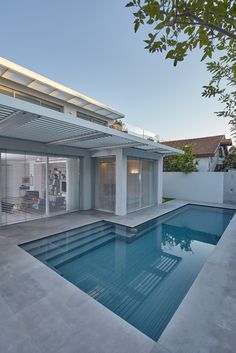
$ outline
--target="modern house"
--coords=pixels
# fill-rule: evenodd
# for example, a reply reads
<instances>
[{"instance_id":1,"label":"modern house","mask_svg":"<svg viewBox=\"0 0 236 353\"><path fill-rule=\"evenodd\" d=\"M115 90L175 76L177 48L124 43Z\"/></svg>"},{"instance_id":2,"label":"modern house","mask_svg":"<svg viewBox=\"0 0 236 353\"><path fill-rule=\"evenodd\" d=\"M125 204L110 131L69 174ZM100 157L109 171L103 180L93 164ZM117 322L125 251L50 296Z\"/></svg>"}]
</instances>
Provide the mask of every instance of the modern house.
<instances>
[{"instance_id":1,"label":"modern house","mask_svg":"<svg viewBox=\"0 0 236 353\"><path fill-rule=\"evenodd\" d=\"M161 143L176 148L180 148L187 145L191 145L193 149L193 154L198 162L197 169L201 172L207 172L220 171L222 170L225 158L228 154L228 147L232 145L232 139L226 139L224 135L220 135L216 136L211 136L200 138L196 138L179 140L167 141Z\"/></svg>"},{"instance_id":2,"label":"modern house","mask_svg":"<svg viewBox=\"0 0 236 353\"><path fill-rule=\"evenodd\" d=\"M77 210L97 209L121 215L140 209L162 203L162 181L163 155L183 153L175 148L151 141L137 136L112 129L111 126L116 119L123 119L124 115L105 105L62 85L5 59L0 57L0 174L1 178L0 191L0 224L4 225Z\"/></svg>"}]
</instances>

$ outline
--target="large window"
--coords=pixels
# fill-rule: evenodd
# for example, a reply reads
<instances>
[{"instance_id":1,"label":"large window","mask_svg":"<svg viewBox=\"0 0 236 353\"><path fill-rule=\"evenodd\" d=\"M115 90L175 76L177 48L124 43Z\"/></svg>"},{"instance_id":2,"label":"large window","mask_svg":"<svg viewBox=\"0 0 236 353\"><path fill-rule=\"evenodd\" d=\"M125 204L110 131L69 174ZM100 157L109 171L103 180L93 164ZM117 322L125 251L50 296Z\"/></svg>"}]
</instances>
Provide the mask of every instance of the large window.
<instances>
[{"instance_id":1,"label":"large window","mask_svg":"<svg viewBox=\"0 0 236 353\"><path fill-rule=\"evenodd\" d=\"M153 161L148 160L132 159L128 159L127 178L127 205L128 213L135 210L153 205L155 201L154 174L154 165Z\"/></svg>"},{"instance_id":2,"label":"large window","mask_svg":"<svg viewBox=\"0 0 236 353\"><path fill-rule=\"evenodd\" d=\"M18 99L26 101L37 105L41 105L42 106L59 112L63 112L63 107L59 105L43 99L30 95L26 93L15 90L11 88L0 85L0 93L14 97Z\"/></svg>"},{"instance_id":3,"label":"large window","mask_svg":"<svg viewBox=\"0 0 236 353\"><path fill-rule=\"evenodd\" d=\"M0 163L0 223L7 224L24 221L67 211L79 209L80 190L79 189L79 159L70 158L48 157L44 155L17 154L2 152L0 154L1 158Z\"/></svg>"},{"instance_id":4,"label":"large window","mask_svg":"<svg viewBox=\"0 0 236 353\"><path fill-rule=\"evenodd\" d=\"M99 125L108 126L108 122L107 121L102 119L89 116L87 116L83 114L83 115L79 112L77 112L77 117L84 120L99 124Z\"/></svg>"},{"instance_id":5,"label":"large window","mask_svg":"<svg viewBox=\"0 0 236 353\"><path fill-rule=\"evenodd\" d=\"M67 209L67 164L66 159L61 158L49 157L49 162L48 166L49 170L48 175L48 185L49 183L48 191L49 207L49 211L53 213L65 210Z\"/></svg>"},{"instance_id":6,"label":"large window","mask_svg":"<svg viewBox=\"0 0 236 353\"><path fill-rule=\"evenodd\" d=\"M101 159L96 159L96 196L95 205L97 209L115 212L116 190L116 180L115 182L116 175L115 158L105 158Z\"/></svg>"},{"instance_id":7,"label":"large window","mask_svg":"<svg viewBox=\"0 0 236 353\"><path fill-rule=\"evenodd\" d=\"M1 153L1 199L2 221L3 224L23 221L44 216L46 209L45 205L46 187L46 157L39 155L17 154Z\"/></svg>"}]
</instances>

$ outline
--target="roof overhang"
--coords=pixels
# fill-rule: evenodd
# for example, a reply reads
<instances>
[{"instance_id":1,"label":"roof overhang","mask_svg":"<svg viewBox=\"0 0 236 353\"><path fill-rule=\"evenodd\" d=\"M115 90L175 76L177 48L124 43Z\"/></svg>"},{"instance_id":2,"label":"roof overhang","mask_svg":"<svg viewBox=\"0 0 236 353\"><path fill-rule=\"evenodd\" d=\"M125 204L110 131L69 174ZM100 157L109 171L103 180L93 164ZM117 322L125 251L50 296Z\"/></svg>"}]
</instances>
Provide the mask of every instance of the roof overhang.
<instances>
[{"instance_id":1,"label":"roof overhang","mask_svg":"<svg viewBox=\"0 0 236 353\"><path fill-rule=\"evenodd\" d=\"M103 116L107 119L120 119L124 118L124 114L121 113L104 104L82 94L77 91L67 87L61 84L47 78L23 67L12 62L4 58L0 57L0 77L15 82L24 86L35 90L52 97L57 98L63 101L93 112Z\"/></svg>"},{"instance_id":2,"label":"roof overhang","mask_svg":"<svg viewBox=\"0 0 236 353\"><path fill-rule=\"evenodd\" d=\"M118 148L133 148L147 152L157 153L162 155L179 154L183 154L183 151L164 145L147 140L127 133L121 132L111 128L96 124L70 115L57 112L52 110L10 97L0 94L0 136L5 137L37 142L49 145L67 146L91 151L105 149Z\"/></svg>"}]
</instances>

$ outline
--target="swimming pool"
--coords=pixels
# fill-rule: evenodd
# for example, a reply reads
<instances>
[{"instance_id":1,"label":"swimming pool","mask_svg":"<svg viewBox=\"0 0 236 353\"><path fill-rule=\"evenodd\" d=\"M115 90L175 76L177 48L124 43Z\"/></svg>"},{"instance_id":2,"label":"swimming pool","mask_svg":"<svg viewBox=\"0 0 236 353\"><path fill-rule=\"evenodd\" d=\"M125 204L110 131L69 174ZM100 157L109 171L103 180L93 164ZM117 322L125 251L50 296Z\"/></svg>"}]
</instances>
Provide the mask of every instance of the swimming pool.
<instances>
[{"instance_id":1,"label":"swimming pool","mask_svg":"<svg viewBox=\"0 0 236 353\"><path fill-rule=\"evenodd\" d=\"M235 210L191 205L188 205L134 228L130 228L103 221L31 242L21 245L21 247L40 260L85 292L154 340L158 339L191 286L206 260L211 253L234 214Z\"/></svg>"}]
</instances>

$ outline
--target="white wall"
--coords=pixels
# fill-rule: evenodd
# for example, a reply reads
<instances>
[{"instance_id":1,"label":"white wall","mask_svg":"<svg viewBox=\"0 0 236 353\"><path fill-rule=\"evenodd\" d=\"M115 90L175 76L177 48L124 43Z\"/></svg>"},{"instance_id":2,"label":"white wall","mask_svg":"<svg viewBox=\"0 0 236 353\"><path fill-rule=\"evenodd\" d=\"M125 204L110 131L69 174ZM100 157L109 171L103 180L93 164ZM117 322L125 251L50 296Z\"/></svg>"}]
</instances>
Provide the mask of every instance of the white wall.
<instances>
[{"instance_id":1,"label":"white wall","mask_svg":"<svg viewBox=\"0 0 236 353\"><path fill-rule=\"evenodd\" d=\"M163 196L173 198L196 201L209 202L222 203L224 198L224 173L218 172L196 172L187 174L178 172L163 172Z\"/></svg>"},{"instance_id":2,"label":"white wall","mask_svg":"<svg viewBox=\"0 0 236 353\"><path fill-rule=\"evenodd\" d=\"M226 172L224 176L224 202L229 203L236 203L236 172L235 170L231 170L233 171Z\"/></svg>"}]
</instances>

